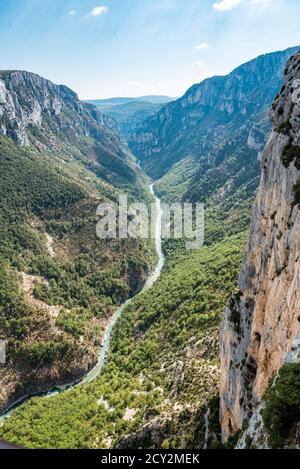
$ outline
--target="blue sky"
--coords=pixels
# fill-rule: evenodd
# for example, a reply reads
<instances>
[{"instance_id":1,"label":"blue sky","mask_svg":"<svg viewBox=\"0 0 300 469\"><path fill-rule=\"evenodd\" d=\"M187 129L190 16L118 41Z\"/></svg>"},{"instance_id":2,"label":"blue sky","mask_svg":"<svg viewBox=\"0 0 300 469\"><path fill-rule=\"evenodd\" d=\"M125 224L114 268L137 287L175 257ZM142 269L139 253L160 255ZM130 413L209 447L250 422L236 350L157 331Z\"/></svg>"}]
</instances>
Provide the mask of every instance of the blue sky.
<instances>
[{"instance_id":1,"label":"blue sky","mask_svg":"<svg viewBox=\"0 0 300 469\"><path fill-rule=\"evenodd\" d=\"M173 96L180 96L194 83L214 74L225 74L242 63L263 53L283 49L300 43L300 0L0 0L0 42L1 46L0 69L23 69L37 73L58 83L66 84L76 91L82 99L118 96L135 96L149 94L167 94Z\"/></svg>"}]
</instances>

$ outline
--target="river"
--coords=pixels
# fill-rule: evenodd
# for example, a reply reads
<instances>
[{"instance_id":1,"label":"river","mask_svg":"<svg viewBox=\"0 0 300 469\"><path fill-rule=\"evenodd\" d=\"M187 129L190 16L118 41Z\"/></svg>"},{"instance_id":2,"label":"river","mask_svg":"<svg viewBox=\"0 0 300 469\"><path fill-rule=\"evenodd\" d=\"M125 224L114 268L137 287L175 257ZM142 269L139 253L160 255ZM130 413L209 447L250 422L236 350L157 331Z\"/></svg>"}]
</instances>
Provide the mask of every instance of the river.
<instances>
[{"instance_id":1,"label":"river","mask_svg":"<svg viewBox=\"0 0 300 469\"><path fill-rule=\"evenodd\" d=\"M94 368L82 379L68 384L51 388L48 392L35 395L38 396L50 397L79 385L93 381L98 376L99 376L105 364L109 350L111 339L113 329L118 319L132 300L153 286L153 285L158 279L165 262L165 257L162 248L161 232L162 212L160 199L154 194L153 184L150 184L150 193L154 196L156 207L155 230L155 246L158 257L158 262L155 269L148 278L142 290L122 304L116 311L112 317L104 333L101 349L100 349L98 361ZM10 407L5 413L0 416L0 423L10 416L19 405L20 405L34 396L28 396L30 397L20 399L10 406Z\"/></svg>"},{"instance_id":2,"label":"river","mask_svg":"<svg viewBox=\"0 0 300 469\"><path fill-rule=\"evenodd\" d=\"M105 331L98 362L96 366L89 372L81 382L82 383L87 383L91 381L100 374L104 366L109 349L113 328L116 322L126 308L134 298L153 286L159 277L165 261L165 257L162 249L161 232L161 228L162 212L160 199L154 194L153 184L150 184L150 193L154 196L156 205L155 237L155 246L159 259L155 269L149 277L141 291L121 305L113 316Z\"/></svg>"}]
</instances>

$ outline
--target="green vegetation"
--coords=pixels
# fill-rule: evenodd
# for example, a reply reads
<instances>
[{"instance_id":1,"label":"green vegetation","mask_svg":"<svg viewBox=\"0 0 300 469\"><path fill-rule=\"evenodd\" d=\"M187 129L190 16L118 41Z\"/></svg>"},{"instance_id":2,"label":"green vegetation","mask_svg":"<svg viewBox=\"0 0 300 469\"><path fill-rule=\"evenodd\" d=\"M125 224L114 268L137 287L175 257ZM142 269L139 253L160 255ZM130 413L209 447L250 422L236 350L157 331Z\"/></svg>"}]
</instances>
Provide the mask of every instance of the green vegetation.
<instances>
[{"instance_id":1,"label":"green vegetation","mask_svg":"<svg viewBox=\"0 0 300 469\"><path fill-rule=\"evenodd\" d=\"M269 433L269 443L272 449L281 448L285 445L294 424L298 423L300 416L300 364L286 364L281 369L277 378L270 385L265 397L266 405L263 411L263 421Z\"/></svg>"},{"instance_id":2,"label":"green vegetation","mask_svg":"<svg viewBox=\"0 0 300 469\"><path fill-rule=\"evenodd\" d=\"M290 119L287 119L287 120L280 124L276 129L276 131L283 134L284 135L289 135L289 133L292 127L291 124Z\"/></svg>"},{"instance_id":3,"label":"green vegetation","mask_svg":"<svg viewBox=\"0 0 300 469\"><path fill-rule=\"evenodd\" d=\"M23 363L27 361L31 365L35 367L43 366L50 364L55 361L59 361L64 360L66 355L70 357L72 353L75 357L77 355L76 350L75 344L70 341L57 339L55 340L51 340L37 341L33 343L20 343L16 346L12 352L13 358L18 361L19 364Z\"/></svg>"},{"instance_id":4,"label":"green vegetation","mask_svg":"<svg viewBox=\"0 0 300 469\"><path fill-rule=\"evenodd\" d=\"M0 259L8 259L15 265L20 267L25 259L29 250L37 253L42 251L41 238L28 222L30 216L44 217L49 209L55 209L59 214L85 197L84 191L76 184L59 175L44 162L39 160L31 150L18 148L8 138L0 137L0 170L1 174L0 185Z\"/></svg>"},{"instance_id":5,"label":"green vegetation","mask_svg":"<svg viewBox=\"0 0 300 469\"><path fill-rule=\"evenodd\" d=\"M126 103L122 104L107 106L98 106L101 111L106 115L111 117L115 119L122 133L134 132L141 123L148 118L153 116L163 107L164 103L153 103L145 101L131 101Z\"/></svg>"},{"instance_id":6,"label":"green vegetation","mask_svg":"<svg viewBox=\"0 0 300 469\"><path fill-rule=\"evenodd\" d=\"M226 449L230 449L231 450L235 449L236 445L237 445L238 441L242 434L242 432L243 431L239 430L229 437L226 443Z\"/></svg>"},{"instance_id":7,"label":"green vegetation","mask_svg":"<svg viewBox=\"0 0 300 469\"><path fill-rule=\"evenodd\" d=\"M6 263L0 263L0 276L1 280L0 295L0 333L2 338L8 339L7 354L10 366L16 362L16 366L21 367L25 364L35 366L39 366L51 363L54 359L62 360L65 354L74 355L76 349L72 343L64 337L57 338L49 336L49 332L45 333L50 326L49 320L42 311L39 315L25 303L17 272ZM40 329L40 339L33 342L29 339Z\"/></svg>"},{"instance_id":8,"label":"green vegetation","mask_svg":"<svg viewBox=\"0 0 300 469\"><path fill-rule=\"evenodd\" d=\"M61 359L69 351L70 345L62 336L59 341L42 331L50 327L49 319L43 311L39 313L26 303L21 286L21 276L16 272L25 269L35 255L40 255L45 250L43 236L28 223L30 218L35 216L43 218L49 209L54 209L61 212L68 207L78 202L85 196L83 190L77 185L58 175L43 162L38 160L31 150L16 148L10 140L0 137L0 170L1 174L0 187L0 276L1 280L0 307L0 331L1 337L8 340L8 358L10 365L20 367L25 363L42 365L51 362L56 357ZM31 337L40 329L40 338L33 343Z\"/></svg>"},{"instance_id":9,"label":"green vegetation","mask_svg":"<svg viewBox=\"0 0 300 469\"><path fill-rule=\"evenodd\" d=\"M78 386L53 398L35 398L17 409L0 430L0 436L27 447L86 448L117 446L128 434L136 435L130 443L131 447L150 447L191 448L203 444L204 433L196 431L205 408L205 401L217 392L218 380L218 332L220 317L235 285L246 237L245 233L229 237L212 246L188 253L177 255L177 262L173 257L166 267L164 273L152 289L135 298L119 320L114 330L109 360L101 375L92 383ZM156 432L144 436L138 432L156 416L161 416L159 438ZM62 321L63 327L74 328L73 320L61 312L58 321ZM219 431L214 423L211 431ZM215 445L220 445L216 436Z\"/></svg>"},{"instance_id":10,"label":"green vegetation","mask_svg":"<svg viewBox=\"0 0 300 469\"><path fill-rule=\"evenodd\" d=\"M19 279L15 270L11 269L8 263L0 262L0 276L1 280L0 289L0 326L1 336L14 338L20 340L24 338L34 326L34 321L23 300L19 283Z\"/></svg>"},{"instance_id":11,"label":"green vegetation","mask_svg":"<svg viewBox=\"0 0 300 469\"><path fill-rule=\"evenodd\" d=\"M37 283L34 290L35 297L50 305L62 305L68 308L73 308L78 306L86 308L92 303L94 313L99 314L102 308L109 306L105 298L111 298L110 303L118 305L128 297L130 288L126 281L119 278L125 277L127 266L126 262L114 265L111 269L107 269L104 273L100 271L101 266L98 266L99 271L95 270L95 264L93 264L93 259L95 262L96 255L81 255L81 260L85 262L90 261L89 267L85 273L78 271L78 259L73 263L69 262L59 265L53 260L44 256L37 256L33 261L30 269L33 274L38 275L47 280L42 280Z\"/></svg>"},{"instance_id":12,"label":"green vegetation","mask_svg":"<svg viewBox=\"0 0 300 469\"><path fill-rule=\"evenodd\" d=\"M70 311L61 310L58 317L56 321L56 325L78 339L84 335L85 327L88 322L92 319L92 315L89 310L82 308L77 308Z\"/></svg>"},{"instance_id":13,"label":"green vegetation","mask_svg":"<svg viewBox=\"0 0 300 469\"><path fill-rule=\"evenodd\" d=\"M7 340L7 364L1 371L4 382L12 383L11 393L17 397L22 396L28 383L37 382L40 376L55 368L55 375L67 376L82 370L95 361L105 323L115 310L136 288L137 281L141 282L154 258L152 244L140 241L110 241L100 240L96 237L95 228L97 220L96 208L100 200L109 195L113 200L118 192L111 186L106 185L76 161L66 162L63 169L57 164L58 156L45 151L42 156L31 148L18 147L8 138L0 136L0 145L0 338ZM0 401L0 409L5 404L5 391ZM140 193L140 189L132 185L131 197L135 189Z\"/></svg>"},{"instance_id":14,"label":"green vegetation","mask_svg":"<svg viewBox=\"0 0 300 469\"><path fill-rule=\"evenodd\" d=\"M234 147L215 140L216 169L206 167L205 160L211 150L209 146L201 161L192 158L180 161L180 168L171 172L156 185L165 199L206 202L206 245L201 250L189 252L183 248L183 242L169 240L164 243L167 262L161 277L152 289L134 298L114 328L108 362L101 375L91 383L78 386L50 398L34 398L18 408L0 428L0 437L31 448L86 448L126 446L152 448L190 448L204 446L204 418L208 400L211 411L210 429L213 435L209 447L220 447L217 402L210 397L217 395L219 376L218 342L220 319L232 292L235 288L247 232L251 204L258 180L258 165L255 152L241 144ZM16 385L22 388L28 383L18 367L32 372L55 369L58 373L80 371L96 357L103 327L118 305L134 292L153 260L152 244L136 240L99 241L95 235L95 209L100 200L115 200L120 190L126 190L132 198L145 194L143 177L139 182L131 165L89 139L64 147L62 152L54 155L50 150L41 156L30 150L18 149L7 139L1 139L0 163L4 176L1 190L0 225L5 233L1 254L8 281L7 291L19 292L18 298L7 299L8 307L3 313L4 338L10 337L9 349L10 371L18 370ZM32 290L22 293L21 282L23 273L33 279ZM34 127L30 138L46 142ZM54 253L49 250L46 235L52 237ZM192 179L178 184L183 173ZM10 189L8 202L6 192L8 185ZM225 186L230 178L230 190Z\"/></svg>"},{"instance_id":15,"label":"green vegetation","mask_svg":"<svg viewBox=\"0 0 300 469\"><path fill-rule=\"evenodd\" d=\"M240 335L241 329L240 320L241 322L239 311L238 304L239 306L241 295L242 297L242 293L241 291L233 293L229 302L229 306L231 314L230 315L230 319L234 326L235 332L239 335Z\"/></svg>"},{"instance_id":16,"label":"green vegetation","mask_svg":"<svg viewBox=\"0 0 300 469\"><path fill-rule=\"evenodd\" d=\"M296 146L291 143L289 143L284 149L282 156L282 162L285 167L287 167L292 163L294 163L297 169L300 169L300 147Z\"/></svg>"}]
</instances>

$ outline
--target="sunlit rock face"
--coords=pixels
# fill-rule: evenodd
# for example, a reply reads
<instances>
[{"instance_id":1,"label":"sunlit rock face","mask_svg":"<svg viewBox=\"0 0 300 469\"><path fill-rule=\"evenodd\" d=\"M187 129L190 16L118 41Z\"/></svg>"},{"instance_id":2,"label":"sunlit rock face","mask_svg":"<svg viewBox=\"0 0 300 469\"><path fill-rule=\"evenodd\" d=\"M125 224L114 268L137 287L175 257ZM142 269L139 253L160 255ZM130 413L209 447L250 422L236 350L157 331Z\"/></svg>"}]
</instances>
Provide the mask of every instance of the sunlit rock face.
<instances>
[{"instance_id":1,"label":"sunlit rock face","mask_svg":"<svg viewBox=\"0 0 300 469\"><path fill-rule=\"evenodd\" d=\"M166 105L158 113L141 124L140 128L128 136L129 145L150 175L157 179L169 171L176 162L191 156L195 157L195 161L203 159L210 168L217 166L225 159L241 151L241 147L247 152L247 146L257 152L262 150L266 142L266 136L270 131L268 112L272 102L282 83L283 72L286 62L297 49L292 48L287 50L264 55L242 65L226 76L216 76L194 85L181 98ZM197 177L201 176L200 172Z\"/></svg>"},{"instance_id":2,"label":"sunlit rock face","mask_svg":"<svg viewBox=\"0 0 300 469\"><path fill-rule=\"evenodd\" d=\"M249 241L246 250L237 291L233 294L224 318L221 331L221 382L220 387L222 432L224 441L232 434L242 428L245 419L251 419L264 394L269 381L286 362L296 362L300 360L300 324L299 320L300 306L300 137L300 52L289 60L285 73L284 84L272 107L271 116L273 130L262 156L262 171L260 184L253 212Z\"/></svg>"},{"instance_id":3,"label":"sunlit rock face","mask_svg":"<svg viewBox=\"0 0 300 469\"><path fill-rule=\"evenodd\" d=\"M229 198L233 201L248 200L251 205L259 185L260 173L260 164L262 153L271 131L271 124L268 116L271 105L282 84L284 70L287 61L298 49L293 48L260 56L232 71L229 75L209 78L191 87L181 98L166 105L154 116L141 123L140 127L126 136L130 148L140 161L141 165L146 172L155 179L159 179L156 188L161 197L169 201L200 202L207 203L208 199L217 205L228 204Z\"/></svg>"},{"instance_id":4,"label":"sunlit rock face","mask_svg":"<svg viewBox=\"0 0 300 469\"><path fill-rule=\"evenodd\" d=\"M120 136L116 135L113 118L104 116L95 106L80 101L75 93L66 86L56 84L35 74L24 71L0 71L0 134L10 137L21 146L31 145L40 150L51 149L59 150L65 144L74 144L83 138L95 139L106 148L120 156L127 156L129 152L124 142L120 142Z\"/></svg>"}]
</instances>

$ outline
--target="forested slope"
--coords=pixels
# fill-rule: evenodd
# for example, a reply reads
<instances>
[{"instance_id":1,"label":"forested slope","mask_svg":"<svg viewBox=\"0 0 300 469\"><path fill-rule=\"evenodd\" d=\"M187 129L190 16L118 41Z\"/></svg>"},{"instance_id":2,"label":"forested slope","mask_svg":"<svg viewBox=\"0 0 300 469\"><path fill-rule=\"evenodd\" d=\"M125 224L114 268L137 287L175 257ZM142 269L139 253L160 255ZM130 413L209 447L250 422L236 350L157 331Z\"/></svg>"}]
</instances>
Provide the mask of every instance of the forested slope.
<instances>
[{"instance_id":1,"label":"forested slope","mask_svg":"<svg viewBox=\"0 0 300 469\"><path fill-rule=\"evenodd\" d=\"M124 313L115 328L108 362L101 375L92 383L79 386L60 395L49 398L35 398L15 411L0 430L1 437L27 447L42 448L100 448L107 447L184 448L203 447L205 441L204 418L208 403L212 413L210 438L206 443L210 446L219 446L220 430L218 423L218 391L219 369L218 344L220 317L229 298L230 291L234 289L245 240L245 233L227 238L220 242L184 257L178 255L175 265L167 265L164 273L153 288L135 299Z\"/></svg>"},{"instance_id":2,"label":"forested slope","mask_svg":"<svg viewBox=\"0 0 300 469\"><path fill-rule=\"evenodd\" d=\"M73 92L27 72L0 72L0 122L1 126L0 147L0 293L0 338L6 341L7 363L1 367L0 409L2 410L12 402L29 394L48 390L53 385L78 379L96 363L103 330L117 306L141 286L154 260L152 245L143 242L99 240L96 236L96 207L102 201L115 201L118 194L126 191L131 199L147 197L146 181L137 168L126 146L115 130L111 129L106 120L93 106L81 103Z\"/></svg>"}]
</instances>

